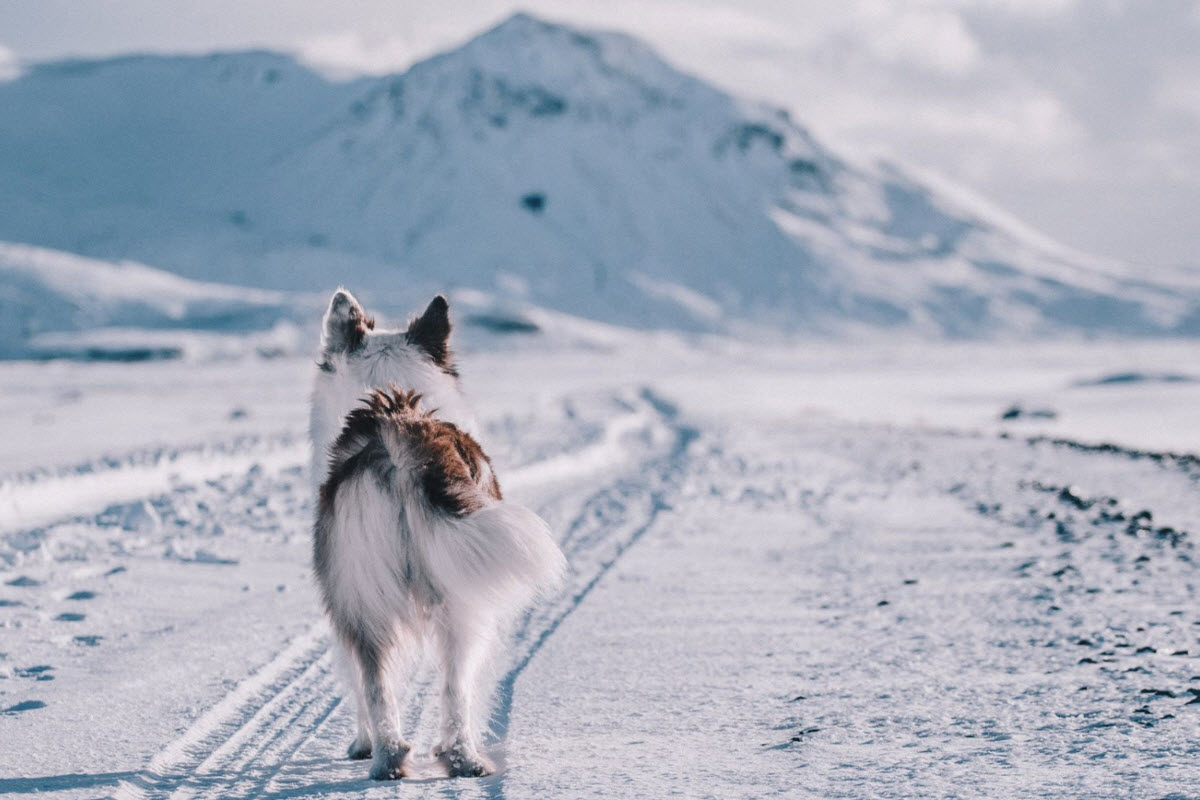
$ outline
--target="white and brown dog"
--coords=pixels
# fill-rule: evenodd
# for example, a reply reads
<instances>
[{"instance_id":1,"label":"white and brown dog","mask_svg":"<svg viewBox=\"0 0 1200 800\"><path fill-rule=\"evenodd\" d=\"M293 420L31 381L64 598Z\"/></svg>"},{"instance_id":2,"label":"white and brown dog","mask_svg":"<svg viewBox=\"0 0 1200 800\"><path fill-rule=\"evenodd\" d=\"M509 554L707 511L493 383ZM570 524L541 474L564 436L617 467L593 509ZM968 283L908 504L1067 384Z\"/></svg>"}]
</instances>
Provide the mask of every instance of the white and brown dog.
<instances>
[{"instance_id":1,"label":"white and brown dog","mask_svg":"<svg viewBox=\"0 0 1200 800\"><path fill-rule=\"evenodd\" d=\"M321 355L311 403L312 468L318 496L314 536L314 568L333 630L351 662L358 703L358 734L349 751L352 758L374 757L369 775L376 779L404 778L410 746L400 731L391 669L430 638L438 650L442 689L442 739L434 751L451 776L481 776L495 769L481 750L480 738L490 696L483 671L505 620L524 609L538 593L555 585L566 564L544 521L527 509L504 501L492 465L475 438L476 425L460 388L448 348L450 325L446 300L439 295L405 330L379 330L350 293L341 289L333 296L323 322Z\"/></svg>"}]
</instances>

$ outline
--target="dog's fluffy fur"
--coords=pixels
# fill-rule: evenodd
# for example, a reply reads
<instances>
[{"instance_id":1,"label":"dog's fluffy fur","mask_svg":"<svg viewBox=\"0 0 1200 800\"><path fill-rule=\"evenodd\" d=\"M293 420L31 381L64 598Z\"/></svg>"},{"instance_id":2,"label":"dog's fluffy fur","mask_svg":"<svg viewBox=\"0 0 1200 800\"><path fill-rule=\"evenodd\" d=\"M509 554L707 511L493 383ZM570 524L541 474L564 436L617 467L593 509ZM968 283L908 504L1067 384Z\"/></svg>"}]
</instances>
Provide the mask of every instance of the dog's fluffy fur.
<instances>
[{"instance_id":1,"label":"dog's fluffy fur","mask_svg":"<svg viewBox=\"0 0 1200 800\"><path fill-rule=\"evenodd\" d=\"M372 779L403 778L410 746L400 732L392 682L395 665L429 638L438 649L442 688L442 738L435 751L451 776L480 776L494 771L481 749L480 736L488 699L482 671L503 623L558 580L566 564L545 523L529 510L504 501L489 460L474 437L475 423L460 388L448 347L450 328L447 303L440 295L404 330L378 330L352 295L341 289L332 298L323 323L321 356L312 398L313 476L318 488L314 543L314 568L332 627L351 665L358 703L358 734L350 749L351 758L373 757Z\"/></svg>"}]
</instances>

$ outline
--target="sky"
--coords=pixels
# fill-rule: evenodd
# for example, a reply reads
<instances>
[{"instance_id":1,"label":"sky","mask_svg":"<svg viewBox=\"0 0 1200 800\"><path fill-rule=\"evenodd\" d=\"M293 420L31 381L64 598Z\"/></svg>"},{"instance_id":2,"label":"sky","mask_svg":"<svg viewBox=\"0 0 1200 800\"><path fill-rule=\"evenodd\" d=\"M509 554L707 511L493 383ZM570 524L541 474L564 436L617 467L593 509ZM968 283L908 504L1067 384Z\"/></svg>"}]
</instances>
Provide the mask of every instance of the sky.
<instances>
[{"instance_id":1,"label":"sky","mask_svg":"<svg viewBox=\"0 0 1200 800\"><path fill-rule=\"evenodd\" d=\"M688 0L608 0L602 2L447 0L293 0L283 5L273 0L0 0L0 81L18 73L24 63L70 56L100 56L134 51L187 52L259 47L292 52L334 74L398 72L414 62L460 42L518 10L583 27L621 30L646 40L671 62L737 94L782 105L831 147L855 154L898 158L964 184L1073 249L1146 267L1173 265L1200 267L1200 0Z\"/></svg>"}]
</instances>

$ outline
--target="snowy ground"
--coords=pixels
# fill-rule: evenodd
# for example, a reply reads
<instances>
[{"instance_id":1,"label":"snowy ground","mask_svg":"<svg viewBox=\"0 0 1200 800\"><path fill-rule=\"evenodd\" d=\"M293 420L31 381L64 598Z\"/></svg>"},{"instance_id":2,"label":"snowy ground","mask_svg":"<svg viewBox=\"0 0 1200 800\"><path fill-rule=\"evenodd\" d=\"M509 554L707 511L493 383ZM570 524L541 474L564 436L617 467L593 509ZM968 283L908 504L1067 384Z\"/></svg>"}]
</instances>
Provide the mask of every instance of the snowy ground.
<instances>
[{"instance_id":1,"label":"snowy ground","mask_svg":"<svg viewBox=\"0 0 1200 800\"><path fill-rule=\"evenodd\" d=\"M538 509L557 531L572 566L566 587L518 628L502 668L491 749L503 772L489 779L444 781L428 763L425 778L397 786L366 782L364 764L343 759L353 720L337 683L310 576L304 426L309 361L290 359L124 365L0 364L0 554L0 796L190 798L399 796L540 797L1200 796L1200 622L1193 531L1200 531L1200 461L1162 451L1200 452L1200 365L1195 345L1009 347L751 349L714 341L690 348L668 338L603 347L468 355L462 366L507 494ZM432 712L420 676L411 692L406 725L418 747L432 744ZM1012 404L1026 413L999 421Z\"/></svg>"}]
</instances>

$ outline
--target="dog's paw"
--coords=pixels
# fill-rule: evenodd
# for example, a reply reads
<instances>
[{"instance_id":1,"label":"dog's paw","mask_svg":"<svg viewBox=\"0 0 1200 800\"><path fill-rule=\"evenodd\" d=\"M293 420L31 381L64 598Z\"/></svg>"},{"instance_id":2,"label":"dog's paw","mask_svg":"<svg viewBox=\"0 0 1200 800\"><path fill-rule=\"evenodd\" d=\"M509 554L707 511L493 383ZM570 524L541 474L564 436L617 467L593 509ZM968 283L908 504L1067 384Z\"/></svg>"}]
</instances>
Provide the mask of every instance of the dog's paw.
<instances>
[{"instance_id":1,"label":"dog's paw","mask_svg":"<svg viewBox=\"0 0 1200 800\"><path fill-rule=\"evenodd\" d=\"M362 760L370 758L372 754L372 747L370 737L356 737L349 747L347 754L349 759L354 760Z\"/></svg>"},{"instance_id":2,"label":"dog's paw","mask_svg":"<svg viewBox=\"0 0 1200 800\"><path fill-rule=\"evenodd\" d=\"M450 747L441 747L434 751L440 763L446 768L449 777L453 778L462 777L481 777L493 774L495 770L494 765L485 757L471 749L458 745Z\"/></svg>"},{"instance_id":3,"label":"dog's paw","mask_svg":"<svg viewBox=\"0 0 1200 800\"><path fill-rule=\"evenodd\" d=\"M410 749L406 746L402 745L377 749L374 756L369 775L372 780L396 780L407 776L405 760Z\"/></svg>"}]
</instances>

